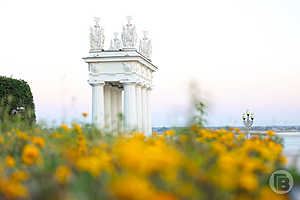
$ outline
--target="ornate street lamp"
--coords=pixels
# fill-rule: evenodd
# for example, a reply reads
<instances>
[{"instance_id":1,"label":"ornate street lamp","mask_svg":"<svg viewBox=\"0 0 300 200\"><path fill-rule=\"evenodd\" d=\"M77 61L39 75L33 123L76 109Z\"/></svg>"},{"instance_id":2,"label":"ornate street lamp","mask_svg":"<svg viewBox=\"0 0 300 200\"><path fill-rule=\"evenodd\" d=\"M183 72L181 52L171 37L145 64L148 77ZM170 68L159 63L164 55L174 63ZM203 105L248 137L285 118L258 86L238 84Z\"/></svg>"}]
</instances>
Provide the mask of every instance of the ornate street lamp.
<instances>
[{"instance_id":1,"label":"ornate street lamp","mask_svg":"<svg viewBox=\"0 0 300 200\"><path fill-rule=\"evenodd\" d=\"M249 110L247 110L246 113L243 113L242 117L244 125L245 125L246 130L247 138L250 138L250 131L251 127L253 124L254 119L254 115L252 112L251 114Z\"/></svg>"}]
</instances>

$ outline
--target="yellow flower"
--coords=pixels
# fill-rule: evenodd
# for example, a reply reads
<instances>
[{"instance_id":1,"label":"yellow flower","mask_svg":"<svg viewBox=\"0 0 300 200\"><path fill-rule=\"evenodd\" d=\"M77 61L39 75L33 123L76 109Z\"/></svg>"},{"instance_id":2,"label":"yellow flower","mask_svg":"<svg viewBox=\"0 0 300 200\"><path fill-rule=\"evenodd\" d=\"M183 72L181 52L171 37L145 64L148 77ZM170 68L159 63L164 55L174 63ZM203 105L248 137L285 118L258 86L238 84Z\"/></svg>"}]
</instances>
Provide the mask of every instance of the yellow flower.
<instances>
[{"instance_id":1,"label":"yellow flower","mask_svg":"<svg viewBox=\"0 0 300 200\"><path fill-rule=\"evenodd\" d=\"M199 136L204 136L202 135L210 134L209 130L205 129L200 129L198 133Z\"/></svg>"},{"instance_id":2,"label":"yellow flower","mask_svg":"<svg viewBox=\"0 0 300 200\"><path fill-rule=\"evenodd\" d=\"M192 125L190 128L192 132L197 133L198 129L197 125Z\"/></svg>"},{"instance_id":3,"label":"yellow flower","mask_svg":"<svg viewBox=\"0 0 300 200\"><path fill-rule=\"evenodd\" d=\"M111 167L110 163L111 161L111 156L106 153L102 152L101 155L96 156L92 156L82 157L77 160L75 164L75 165L79 170L88 172L95 177L99 176L100 174L103 170L110 171Z\"/></svg>"},{"instance_id":4,"label":"yellow flower","mask_svg":"<svg viewBox=\"0 0 300 200\"><path fill-rule=\"evenodd\" d=\"M0 138L0 143L4 144L2 143L4 143L4 139L1 135Z\"/></svg>"},{"instance_id":5,"label":"yellow flower","mask_svg":"<svg viewBox=\"0 0 300 200\"><path fill-rule=\"evenodd\" d=\"M158 136L158 133L157 132L153 132L152 135L152 137L154 137Z\"/></svg>"},{"instance_id":6,"label":"yellow flower","mask_svg":"<svg viewBox=\"0 0 300 200\"><path fill-rule=\"evenodd\" d=\"M167 136L173 136L177 133L173 130L168 130L164 132L164 135Z\"/></svg>"},{"instance_id":7,"label":"yellow flower","mask_svg":"<svg viewBox=\"0 0 300 200\"><path fill-rule=\"evenodd\" d=\"M7 156L5 160L5 165L8 167L15 167L16 164L14 158L11 156Z\"/></svg>"},{"instance_id":8,"label":"yellow flower","mask_svg":"<svg viewBox=\"0 0 300 200\"><path fill-rule=\"evenodd\" d=\"M69 131L70 129L68 126L68 125L63 124L59 127L66 131Z\"/></svg>"},{"instance_id":9,"label":"yellow flower","mask_svg":"<svg viewBox=\"0 0 300 200\"><path fill-rule=\"evenodd\" d=\"M80 125L75 123L73 124L72 125L74 129L75 129L77 133L81 134L82 133L82 129Z\"/></svg>"},{"instance_id":10,"label":"yellow flower","mask_svg":"<svg viewBox=\"0 0 300 200\"><path fill-rule=\"evenodd\" d=\"M16 182L24 181L28 180L28 176L29 177L27 173L23 171L18 171L20 170L16 171L12 174L11 179Z\"/></svg>"},{"instance_id":11,"label":"yellow flower","mask_svg":"<svg viewBox=\"0 0 300 200\"><path fill-rule=\"evenodd\" d=\"M242 173L240 177L240 185L242 188L247 190L248 191L253 191L257 189L258 187L257 177L254 174L250 173Z\"/></svg>"},{"instance_id":12,"label":"yellow flower","mask_svg":"<svg viewBox=\"0 0 300 200\"><path fill-rule=\"evenodd\" d=\"M88 115L88 113L84 112L82 114L83 117L87 117Z\"/></svg>"},{"instance_id":13,"label":"yellow flower","mask_svg":"<svg viewBox=\"0 0 300 200\"><path fill-rule=\"evenodd\" d=\"M275 135L275 132L271 130L268 130L266 133L267 135L271 137Z\"/></svg>"},{"instance_id":14,"label":"yellow flower","mask_svg":"<svg viewBox=\"0 0 300 200\"><path fill-rule=\"evenodd\" d=\"M212 175L212 178L215 184L220 186L221 187L225 189L232 189L236 188L237 184L238 178L235 173L231 172L228 172L224 173L216 173Z\"/></svg>"},{"instance_id":15,"label":"yellow flower","mask_svg":"<svg viewBox=\"0 0 300 200\"><path fill-rule=\"evenodd\" d=\"M240 129L238 128L234 128L234 131L238 133L240 132Z\"/></svg>"},{"instance_id":16,"label":"yellow flower","mask_svg":"<svg viewBox=\"0 0 300 200\"><path fill-rule=\"evenodd\" d=\"M24 147L22 155L22 160L25 164L30 165L32 165L36 163L39 158L40 152L38 148L32 145L28 145L28 144Z\"/></svg>"},{"instance_id":17,"label":"yellow flower","mask_svg":"<svg viewBox=\"0 0 300 200\"><path fill-rule=\"evenodd\" d=\"M151 195L154 195L154 191L150 183L145 179L138 177L130 175L124 175L117 178L112 182L111 187L114 196L118 199L142 200L153 199Z\"/></svg>"},{"instance_id":18,"label":"yellow flower","mask_svg":"<svg viewBox=\"0 0 300 200\"><path fill-rule=\"evenodd\" d=\"M15 199L24 198L28 197L29 194L26 187L21 184L20 183L13 180L0 179L0 190L4 196L8 199Z\"/></svg>"},{"instance_id":19,"label":"yellow flower","mask_svg":"<svg viewBox=\"0 0 300 200\"><path fill-rule=\"evenodd\" d=\"M285 194L283 194L279 195L273 192L270 188L271 187L266 186L262 188L258 199L259 200L286 200L291 199Z\"/></svg>"},{"instance_id":20,"label":"yellow flower","mask_svg":"<svg viewBox=\"0 0 300 200\"><path fill-rule=\"evenodd\" d=\"M220 155L219 159L218 159L217 163L222 170L226 171L230 171L234 170L234 168L236 165L237 160L236 160L235 156L228 153L226 154Z\"/></svg>"},{"instance_id":21,"label":"yellow flower","mask_svg":"<svg viewBox=\"0 0 300 200\"><path fill-rule=\"evenodd\" d=\"M37 136L32 138L32 143L38 146L43 147L44 147L45 143L45 140L41 137Z\"/></svg>"},{"instance_id":22,"label":"yellow flower","mask_svg":"<svg viewBox=\"0 0 300 200\"><path fill-rule=\"evenodd\" d=\"M133 138L140 139L140 140L144 140L145 138L145 137L144 133L138 133L140 132L136 133L133 135Z\"/></svg>"},{"instance_id":23,"label":"yellow flower","mask_svg":"<svg viewBox=\"0 0 300 200\"><path fill-rule=\"evenodd\" d=\"M217 142L213 142L211 148L212 146L212 150L216 153L221 153L219 154L226 152L226 148L225 145L221 144L223 143Z\"/></svg>"},{"instance_id":24,"label":"yellow flower","mask_svg":"<svg viewBox=\"0 0 300 200\"><path fill-rule=\"evenodd\" d=\"M165 135L158 135L158 139L163 140L161 141L165 140Z\"/></svg>"},{"instance_id":25,"label":"yellow flower","mask_svg":"<svg viewBox=\"0 0 300 200\"><path fill-rule=\"evenodd\" d=\"M26 133L19 131L18 130L17 137L20 139L27 140L31 139L30 138Z\"/></svg>"},{"instance_id":26,"label":"yellow flower","mask_svg":"<svg viewBox=\"0 0 300 200\"><path fill-rule=\"evenodd\" d=\"M64 184L68 182L71 172L69 168L66 166L59 166L56 171L55 175L56 177L59 182L59 183Z\"/></svg>"},{"instance_id":27,"label":"yellow flower","mask_svg":"<svg viewBox=\"0 0 300 200\"><path fill-rule=\"evenodd\" d=\"M147 174L157 172L161 172L170 177L174 175L176 171L179 167L181 163L181 157L180 153L175 150L172 146L166 145L164 141L160 139L154 139L150 142L146 142L137 138L131 138L131 139L119 142L114 148L114 154L119 162L121 167L125 168L126 170L131 171L136 173Z\"/></svg>"},{"instance_id":28,"label":"yellow flower","mask_svg":"<svg viewBox=\"0 0 300 200\"><path fill-rule=\"evenodd\" d=\"M154 193L151 198L151 199L156 200L177 200L177 199L174 195L163 192L156 192L158 193Z\"/></svg>"},{"instance_id":29,"label":"yellow flower","mask_svg":"<svg viewBox=\"0 0 300 200\"><path fill-rule=\"evenodd\" d=\"M287 158L285 156L281 155L279 158L280 163L285 164L287 163Z\"/></svg>"}]
</instances>

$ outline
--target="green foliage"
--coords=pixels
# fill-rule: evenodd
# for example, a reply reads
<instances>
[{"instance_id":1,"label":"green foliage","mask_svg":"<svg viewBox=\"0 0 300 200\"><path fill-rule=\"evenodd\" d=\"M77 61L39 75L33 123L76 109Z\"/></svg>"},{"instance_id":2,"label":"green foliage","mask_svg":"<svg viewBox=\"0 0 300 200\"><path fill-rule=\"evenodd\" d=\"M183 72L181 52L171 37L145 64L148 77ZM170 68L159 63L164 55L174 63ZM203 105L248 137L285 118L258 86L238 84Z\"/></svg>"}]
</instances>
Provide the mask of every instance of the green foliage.
<instances>
[{"instance_id":1,"label":"green foliage","mask_svg":"<svg viewBox=\"0 0 300 200\"><path fill-rule=\"evenodd\" d=\"M23 80L19 80L0 76L0 123L4 124L8 121L14 121L25 122L31 124L35 123L36 118L35 113L35 108L31 91L29 85ZM19 110L18 114L14 116L11 116L11 112L14 110ZM19 109L24 107L24 110Z\"/></svg>"},{"instance_id":2,"label":"green foliage","mask_svg":"<svg viewBox=\"0 0 300 200\"><path fill-rule=\"evenodd\" d=\"M195 125L199 128L204 128L204 127L207 122L205 118L207 107L206 103L204 103L204 99L200 96L201 92L198 81L192 80L189 84L190 101L191 109L190 123L191 125Z\"/></svg>"},{"instance_id":3,"label":"green foliage","mask_svg":"<svg viewBox=\"0 0 300 200\"><path fill-rule=\"evenodd\" d=\"M206 107L204 103L200 101L200 102L195 103L195 107L197 112L195 114L193 117L193 124L197 125L201 128L203 128L206 122L205 118L204 117L206 113L206 111L205 113Z\"/></svg>"},{"instance_id":4,"label":"green foliage","mask_svg":"<svg viewBox=\"0 0 300 200\"><path fill-rule=\"evenodd\" d=\"M294 180L294 184L299 185L300 185L300 173L296 166L296 164L293 165L293 166L289 168L289 172L291 173Z\"/></svg>"}]
</instances>

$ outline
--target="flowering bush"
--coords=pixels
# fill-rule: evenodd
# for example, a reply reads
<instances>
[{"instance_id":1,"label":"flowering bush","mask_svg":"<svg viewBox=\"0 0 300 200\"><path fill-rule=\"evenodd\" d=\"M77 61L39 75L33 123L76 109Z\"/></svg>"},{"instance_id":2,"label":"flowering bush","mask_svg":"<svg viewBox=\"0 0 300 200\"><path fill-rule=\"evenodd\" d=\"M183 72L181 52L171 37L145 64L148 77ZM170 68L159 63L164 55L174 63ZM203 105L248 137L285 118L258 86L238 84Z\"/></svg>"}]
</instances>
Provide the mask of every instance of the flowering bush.
<instances>
[{"instance_id":1,"label":"flowering bush","mask_svg":"<svg viewBox=\"0 0 300 200\"><path fill-rule=\"evenodd\" d=\"M263 138L255 136L250 139L245 139L245 134L234 128L227 130L210 130L198 128L196 125L181 131L169 130L162 135L155 133L150 137L145 137L143 133L121 134L115 136L105 135L88 125L75 124L71 127L64 125L54 130L44 129L23 130L15 129L0 133L0 199L19 199L42 200L53 199L59 200L106 199L141 200L210 199L234 200L243 199L287 199L287 196L274 194L267 185L269 175L274 170L281 167L287 161L282 154L282 146L274 141L274 132L269 131L267 136Z\"/></svg>"}]
</instances>

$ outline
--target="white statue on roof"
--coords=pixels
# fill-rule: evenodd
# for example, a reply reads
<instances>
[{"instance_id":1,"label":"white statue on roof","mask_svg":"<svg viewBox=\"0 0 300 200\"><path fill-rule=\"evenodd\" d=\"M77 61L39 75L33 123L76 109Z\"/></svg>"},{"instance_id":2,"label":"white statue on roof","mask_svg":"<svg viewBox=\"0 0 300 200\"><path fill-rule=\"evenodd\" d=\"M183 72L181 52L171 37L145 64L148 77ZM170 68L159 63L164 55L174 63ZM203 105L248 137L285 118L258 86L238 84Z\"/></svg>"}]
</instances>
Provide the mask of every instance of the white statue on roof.
<instances>
[{"instance_id":1,"label":"white statue on roof","mask_svg":"<svg viewBox=\"0 0 300 200\"><path fill-rule=\"evenodd\" d=\"M104 30L99 24L100 18L96 17L95 18L95 23L94 27L90 27L90 49L93 50L102 50L104 47L104 38L105 40L104 34Z\"/></svg>"},{"instance_id":2,"label":"white statue on roof","mask_svg":"<svg viewBox=\"0 0 300 200\"><path fill-rule=\"evenodd\" d=\"M119 50L123 47L122 46L120 39L118 38L118 34L116 31L114 34L114 39L111 40L110 49L111 50Z\"/></svg>"},{"instance_id":3,"label":"white statue on roof","mask_svg":"<svg viewBox=\"0 0 300 200\"><path fill-rule=\"evenodd\" d=\"M151 40L147 37L148 33L147 31L143 31L143 33L144 37L140 40L139 48L139 52L146 57L150 59L152 54L152 45Z\"/></svg>"},{"instance_id":4,"label":"white statue on roof","mask_svg":"<svg viewBox=\"0 0 300 200\"><path fill-rule=\"evenodd\" d=\"M123 48L135 48L137 43L137 35L135 25L134 25L131 23L132 17L130 16L127 17L128 22L124 27L123 25L123 29L121 37L122 37Z\"/></svg>"}]
</instances>

